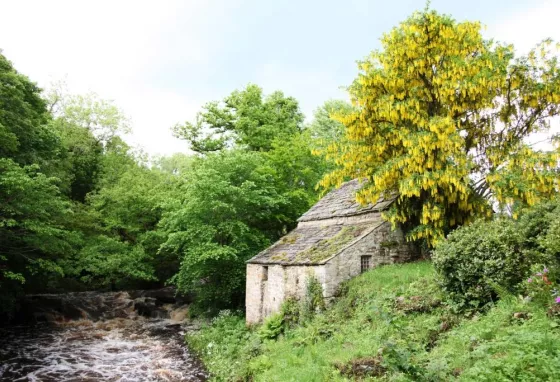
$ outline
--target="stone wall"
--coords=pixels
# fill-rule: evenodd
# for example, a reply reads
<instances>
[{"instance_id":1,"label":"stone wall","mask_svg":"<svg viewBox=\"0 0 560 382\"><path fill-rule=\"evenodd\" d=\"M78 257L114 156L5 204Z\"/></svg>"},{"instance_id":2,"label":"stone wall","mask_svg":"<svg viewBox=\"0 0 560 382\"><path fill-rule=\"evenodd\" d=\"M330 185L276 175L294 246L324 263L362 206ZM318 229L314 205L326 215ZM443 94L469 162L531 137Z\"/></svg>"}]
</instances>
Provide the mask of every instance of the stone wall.
<instances>
[{"instance_id":1,"label":"stone wall","mask_svg":"<svg viewBox=\"0 0 560 382\"><path fill-rule=\"evenodd\" d=\"M321 265L317 266L295 266L248 264L247 269L246 310L246 322L249 324L259 323L265 318L279 311L282 304L286 299L292 297L299 299L305 297L306 285L306 280L311 276L316 277L321 284L325 285L326 281L326 277L325 266Z\"/></svg>"},{"instance_id":2,"label":"stone wall","mask_svg":"<svg viewBox=\"0 0 560 382\"><path fill-rule=\"evenodd\" d=\"M256 264L247 264L246 273L246 319L247 323L258 323L261 319L262 311L263 289L263 278L264 266Z\"/></svg>"},{"instance_id":3,"label":"stone wall","mask_svg":"<svg viewBox=\"0 0 560 382\"><path fill-rule=\"evenodd\" d=\"M405 241L402 231L399 229L392 231L390 223L386 222L373 231L332 259L325 266L325 274L324 294L327 299L332 298L336 293L340 283L358 275L361 273L361 256L371 256L370 263L371 268L381 265L406 262L412 260L415 256L415 251L413 247Z\"/></svg>"}]
</instances>

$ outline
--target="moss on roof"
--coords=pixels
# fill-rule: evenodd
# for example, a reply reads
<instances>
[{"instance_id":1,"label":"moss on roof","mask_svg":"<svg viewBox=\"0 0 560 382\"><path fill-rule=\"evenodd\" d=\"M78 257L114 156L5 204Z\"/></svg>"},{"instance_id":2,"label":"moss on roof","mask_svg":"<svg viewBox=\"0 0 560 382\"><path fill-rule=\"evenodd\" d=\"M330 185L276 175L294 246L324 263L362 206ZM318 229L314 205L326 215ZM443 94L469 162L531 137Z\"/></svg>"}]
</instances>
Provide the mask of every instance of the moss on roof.
<instances>
[{"instance_id":1,"label":"moss on roof","mask_svg":"<svg viewBox=\"0 0 560 382\"><path fill-rule=\"evenodd\" d=\"M294 257L296 262L308 260L313 263L318 263L329 258L337 253L341 250L354 239L360 236L360 235L368 226L345 226L333 237L319 241L311 247L299 253Z\"/></svg>"},{"instance_id":2,"label":"moss on roof","mask_svg":"<svg viewBox=\"0 0 560 382\"><path fill-rule=\"evenodd\" d=\"M381 212L388 207L392 200L385 200L381 199L373 205L361 206L355 200L356 193L363 184L355 180L344 184L339 188L329 193L299 219L300 223L305 222L271 246L248 261L257 264L310 265L321 264L327 261L349 245L380 225L383 221L381 217ZM345 217L368 214L367 218L355 223L348 223L350 219L340 219L348 222L344 223L332 218Z\"/></svg>"},{"instance_id":3,"label":"moss on roof","mask_svg":"<svg viewBox=\"0 0 560 382\"><path fill-rule=\"evenodd\" d=\"M348 225L336 224L338 225L312 226L307 226L299 227L247 262L250 263L265 264L274 264L293 265L297 264L306 265L312 265L321 264L351 244L379 226L383 222L380 218L378 221L371 221L364 223Z\"/></svg>"}]
</instances>

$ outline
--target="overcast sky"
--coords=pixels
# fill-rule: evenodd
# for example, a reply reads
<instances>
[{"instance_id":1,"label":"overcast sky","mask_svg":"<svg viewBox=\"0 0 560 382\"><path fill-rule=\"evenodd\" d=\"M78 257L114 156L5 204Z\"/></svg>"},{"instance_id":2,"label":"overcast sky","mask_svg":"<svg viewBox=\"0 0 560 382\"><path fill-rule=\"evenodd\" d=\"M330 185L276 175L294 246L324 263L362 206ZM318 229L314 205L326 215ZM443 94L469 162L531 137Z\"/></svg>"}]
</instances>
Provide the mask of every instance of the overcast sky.
<instances>
[{"instance_id":1,"label":"overcast sky","mask_svg":"<svg viewBox=\"0 0 560 382\"><path fill-rule=\"evenodd\" d=\"M357 73L355 61L363 58L372 50L378 48L381 35L416 10L425 8L425 0L281 0L119 1L0 0L0 48L19 70L43 87L65 77L71 93L97 92L102 98L113 99L133 121L133 132L127 140L153 154L167 154L186 150L186 144L172 137L170 127L176 123L191 119L204 103L222 98L249 83L255 83L263 87L267 94L277 89L297 98L307 117L328 98L347 98L340 87L349 85ZM560 0L433 0L432 8L461 20L479 20L487 26L486 36L513 43L524 52L547 36L559 41Z\"/></svg>"}]
</instances>

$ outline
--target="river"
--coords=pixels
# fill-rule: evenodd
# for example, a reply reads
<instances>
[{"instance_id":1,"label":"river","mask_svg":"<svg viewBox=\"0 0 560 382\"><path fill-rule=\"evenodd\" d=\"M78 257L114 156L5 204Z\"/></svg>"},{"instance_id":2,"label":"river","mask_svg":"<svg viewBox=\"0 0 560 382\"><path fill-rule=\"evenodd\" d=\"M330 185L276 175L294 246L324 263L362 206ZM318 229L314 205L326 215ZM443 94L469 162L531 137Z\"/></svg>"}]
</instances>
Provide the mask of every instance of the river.
<instances>
[{"instance_id":1,"label":"river","mask_svg":"<svg viewBox=\"0 0 560 382\"><path fill-rule=\"evenodd\" d=\"M26 319L32 318L36 323L32 325L16 325L0 328L0 381L43 381L48 382L111 381L129 382L138 381L206 381L207 375L201 363L185 347L183 338L186 331L192 328L184 323L186 307L155 297L147 297L139 293L98 293L89 292L61 295L37 295L29 298Z\"/></svg>"}]
</instances>

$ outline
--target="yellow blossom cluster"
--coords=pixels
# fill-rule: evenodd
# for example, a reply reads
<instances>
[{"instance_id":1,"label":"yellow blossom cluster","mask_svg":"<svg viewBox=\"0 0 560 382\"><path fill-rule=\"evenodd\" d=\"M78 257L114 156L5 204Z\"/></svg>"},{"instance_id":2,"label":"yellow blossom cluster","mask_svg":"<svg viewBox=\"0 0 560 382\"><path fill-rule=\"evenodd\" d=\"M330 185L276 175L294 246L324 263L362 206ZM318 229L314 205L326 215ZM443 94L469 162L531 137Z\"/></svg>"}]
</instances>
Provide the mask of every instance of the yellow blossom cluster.
<instances>
[{"instance_id":1,"label":"yellow blossom cluster","mask_svg":"<svg viewBox=\"0 0 560 382\"><path fill-rule=\"evenodd\" d=\"M354 108L350 114L333 116L346 127L344 140L331 144L326 155L339 166L320 182L325 188L351 178L360 178L369 180L357 196L359 203L373 203L381 196L398 195L397 201L385 217L394 224L407 224L410 228L408 237L412 240L424 239L432 246L455 226L466 223L477 217L491 214L494 202L510 204L530 205L558 191L558 151L538 152L523 142L532 133L546 129L549 118L560 113L560 73L548 40L527 57L515 59L513 46L494 43L481 37L481 24L474 22L458 22L433 10L415 14L382 37L383 50L372 53L367 59L359 64L360 73L349 90Z\"/></svg>"}]
</instances>

